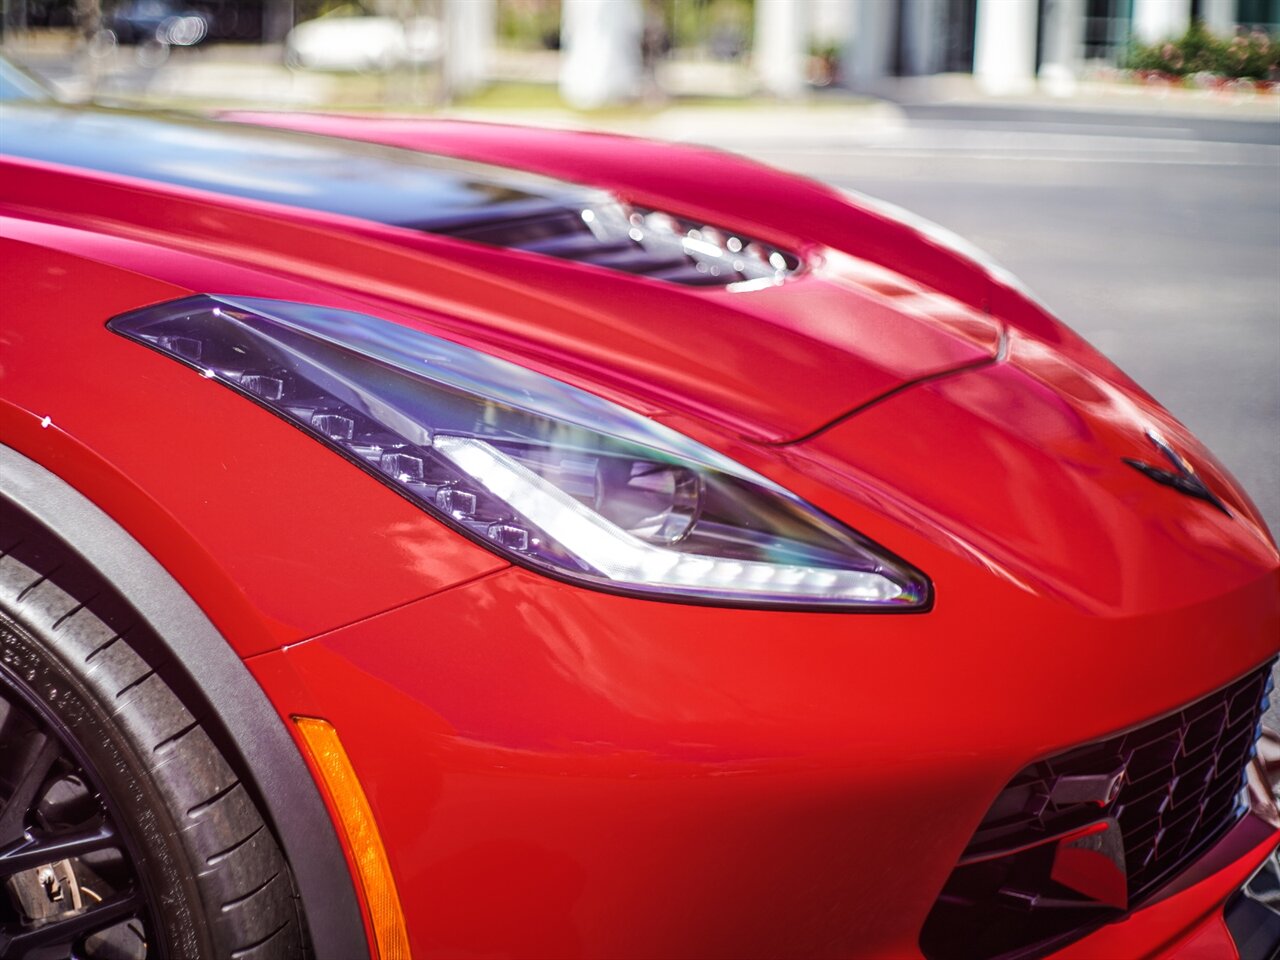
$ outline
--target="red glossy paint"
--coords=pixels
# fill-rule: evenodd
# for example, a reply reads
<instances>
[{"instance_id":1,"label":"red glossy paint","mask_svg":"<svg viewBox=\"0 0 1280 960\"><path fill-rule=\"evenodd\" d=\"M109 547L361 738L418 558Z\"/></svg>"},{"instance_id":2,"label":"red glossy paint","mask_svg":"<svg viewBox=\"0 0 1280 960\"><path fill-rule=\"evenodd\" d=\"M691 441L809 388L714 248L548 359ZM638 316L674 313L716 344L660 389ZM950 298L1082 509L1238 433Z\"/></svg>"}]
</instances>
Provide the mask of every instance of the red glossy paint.
<instances>
[{"instance_id":1,"label":"red glossy paint","mask_svg":"<svg viewBox=\"0 0 1280 960\"><path fill-rule=\"evenodd\" d=\"M26 161L0 160L0 259L6 297L0 327L0 440L55 471L118 520L176 576L246 661L281 714L325 717L337 727L379 822L418 956L589 957L724 956L919 957L920 926L994 796L1028 762L1147 721L1188 703L1268 660L1280 646L1280 558L1256 511L1225 470L1165 410L1013 287L947 249L824 188L720 154L622 139L448 123L256 116L251 119L506 163L617 189L628 198L743 229L804 251L811 273L767 292L697 290L342 218ZM464 540L277 418L174 362L106 331L109 316L194 291L302 300L374 313L519 361L667 422L787 487L928 573L937 597L928 614L889 616L725 609L609 596L535 576ZM1214 870L1063 950L1062 957L1205 957L1224 945L1221 906L1280 836L1250 815L1204 859ZM1191 458L1233 517L1149 481L1120 458L1158 459L1143 432L1155 427ZM866 403L857 415L793 442Z\"/></svg>"},{"instance_id":2,"label":"red glossy paint","mask_svg":"<svg viewBox=\"0 0 1280 960\"><path fill-rule=\"evenodd\" d=\"M273 416L173 362L106 331L103 319L137 306L189 295L190 291L47 246L0 238L6 296L0 333L0 440L69 481L132 532L183 584L242 656L291 643L506 565L504 561L462 539Z\"/></svg>"},{"instance_id":3,"label":"red glossy paint","mask_svg":"<svg viewBox=\"0 0 1280 960\"><path fill-rule=\"evenodd\" d=\"M357 295L460 342L476 344L575 383L630 399L630 406L679 410L761 439L782 440L803 434L832 418L911 380L990 360L998 349L999 325L976 310L890 275L887 287L881 271L865 283L865 270L840 257L779 290L746 296L661 283L638 283L626 275L526 253L503 251L405 229L287 208L265 202L208 196L192 189L142 184L108 174L72 172L35 161L0 162L0 206L13 214L72 227L100 223L99 231L293 280L307 280L314 303ZM271 284L260 279L249 288L228 289L229 276L216 292L245 293ZM28 207L29 197L44 197L38 210ZM625 318L613 306L626 303Z\"/></svg>"},{"instance_id":4,"label":"red glossy paint","mask_svg":"<svg viewBox=\"0 0 1280 960\"><path fill-rule=\"evenodd\" d=\"M876 209L851 203L841 192L738 156L706 148L597 133L572 134L540 128L471 122L241 111L226 114L227 119L403 147L527 170L612 190L631 201L734 224L762 238L808 250L822 245L884 268L1015 324L1054 345L1056 349L1134 391L1142 389L1067 327L1059 323L1002 271L994 272L953 249L947 240L931 236Z\"/></svg>"},{"instance_id":5,"label":"red glossy paint","mask_svg":"<svg viewBox=\"0 0 1280 960\"><path fill-rule=\"evenodd\" d=\"M465 948L506 956L914 956L920 924L993 795L1028 760L1160 714L1265 659L1275 646L1275 614L1259 616L1275 592L1266 577L1222 600L1145 617L1103 620L1009 588L979 597L961 594L989 576L930 554L950 600L927 617L866 617L773 613L658 604L585 592L513 568L302 645L249 661L283 712L324 709L345 737L390 849L418 956L452 956ZM1229 654L1208 641L1222 634L1239 638ZM393 723L398 747L384 748Z\"/></svg>"}]
</instances>

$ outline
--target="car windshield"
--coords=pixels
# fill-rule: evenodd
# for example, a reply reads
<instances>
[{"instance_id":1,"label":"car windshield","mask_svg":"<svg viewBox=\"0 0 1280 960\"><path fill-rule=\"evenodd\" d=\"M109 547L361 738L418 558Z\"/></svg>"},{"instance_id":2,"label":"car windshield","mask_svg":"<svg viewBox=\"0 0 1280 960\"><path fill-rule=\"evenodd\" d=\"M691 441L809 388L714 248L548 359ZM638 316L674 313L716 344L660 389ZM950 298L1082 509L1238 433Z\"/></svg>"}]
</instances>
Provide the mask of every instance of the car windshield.
<instances>
[{"instance_id":1,"label":"car windshield","mask_svg":"<svg viewBox=\"0 0 1280 960\"><path fill-rule=\"evenodd\" d=\"M47 101L53 99L52 94L35 79L2 57L0 57L0 101L25 100Z\"/></svg>"}]
</instances>

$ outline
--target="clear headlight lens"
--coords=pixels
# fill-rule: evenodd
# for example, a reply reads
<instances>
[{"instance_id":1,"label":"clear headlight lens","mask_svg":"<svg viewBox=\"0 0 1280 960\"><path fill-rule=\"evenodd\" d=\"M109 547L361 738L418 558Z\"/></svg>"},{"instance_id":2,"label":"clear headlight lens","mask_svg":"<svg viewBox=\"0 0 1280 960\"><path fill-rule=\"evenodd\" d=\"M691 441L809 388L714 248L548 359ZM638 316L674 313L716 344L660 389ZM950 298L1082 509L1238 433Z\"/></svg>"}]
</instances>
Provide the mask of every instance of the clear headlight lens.
<instances>
[{"instance_id":1,"label":"clear headlight lens","mask_svg":"<svg viewBox=\"0 0 1280 960\"><path fill-rule=\"evenodd\" d=\"M197 296L115 317L109 328L197 369L203 376L241 392L314 436L407 496L422 508L517 563L591 586L651 596L755 605L794 604L826 608L920 609L930 602L925 577L763 476L650 419L549 377L401 325L356 313L302 304L234 297Z\"/></svg>"}]
</instances>

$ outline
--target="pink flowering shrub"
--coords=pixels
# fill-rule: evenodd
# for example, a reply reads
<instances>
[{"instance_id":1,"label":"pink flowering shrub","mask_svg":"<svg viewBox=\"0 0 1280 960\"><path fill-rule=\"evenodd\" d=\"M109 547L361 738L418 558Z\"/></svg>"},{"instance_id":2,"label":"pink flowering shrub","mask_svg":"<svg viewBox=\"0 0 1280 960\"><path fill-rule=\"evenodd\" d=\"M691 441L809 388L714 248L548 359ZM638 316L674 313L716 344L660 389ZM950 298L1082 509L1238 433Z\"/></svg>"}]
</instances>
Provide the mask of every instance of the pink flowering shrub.
<instances>
[{"instance_id":1,"label":"pink flowering shrub","mask_svg":"<svg viewBox=\"0 0 1280 960\"><path fill-rule=\"evenodd\" d=\"M1126 64L1130 69L1141 72L1152 72L1178 77L1206 75L1257 80L1280 80L1280 39L1259 30L1241 32L1229 39L1213 35L1199 21L1194 21L1187 31L1179 38L1148 45L1136 44L1131 48Z\"/></svg>"}]
</instances>

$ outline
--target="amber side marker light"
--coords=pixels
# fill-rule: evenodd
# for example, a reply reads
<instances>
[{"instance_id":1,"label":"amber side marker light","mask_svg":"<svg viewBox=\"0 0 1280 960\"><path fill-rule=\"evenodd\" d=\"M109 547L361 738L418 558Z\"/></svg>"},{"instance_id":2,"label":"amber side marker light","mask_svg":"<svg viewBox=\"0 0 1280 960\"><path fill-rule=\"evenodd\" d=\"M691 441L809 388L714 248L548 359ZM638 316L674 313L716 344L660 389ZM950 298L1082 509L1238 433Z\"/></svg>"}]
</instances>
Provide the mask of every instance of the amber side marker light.
<instances>
[{"instance_id":1,"label":"amber side marker light","mask_svg":"<svg viewBox=\"0 0 1280 960\"><path fill-rule=\"evenodd\" d=\"M335 729L328 721L295 715L294 720L319 771L338 816L354 860L374 936L378 960L412 960L404 917L387 856L368 801Z\"/></svg>"}]
</instances>

